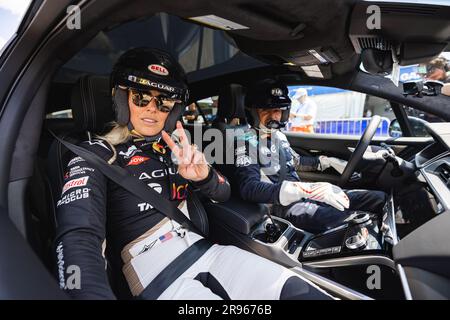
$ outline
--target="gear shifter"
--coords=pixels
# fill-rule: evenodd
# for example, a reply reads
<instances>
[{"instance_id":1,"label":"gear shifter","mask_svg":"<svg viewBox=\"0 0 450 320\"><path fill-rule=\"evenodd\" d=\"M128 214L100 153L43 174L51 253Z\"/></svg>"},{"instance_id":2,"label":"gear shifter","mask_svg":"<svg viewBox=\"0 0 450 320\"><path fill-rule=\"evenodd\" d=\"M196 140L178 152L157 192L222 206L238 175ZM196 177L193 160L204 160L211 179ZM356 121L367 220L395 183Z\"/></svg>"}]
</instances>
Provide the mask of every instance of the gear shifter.
<instances>
[{"instance_id":1,"label":"gear shifter","mask_svg":"<svg viewBox=\"0 0 450 320\"><path fill-rule=\"evenodd\" d=\"M271 222L266 225L266 230L267 242L271 243L275 242L278 238L280 233L280 228L278 224L274 221L270 212L267 212L269 218Z\"/></svg>"}]
</instances>

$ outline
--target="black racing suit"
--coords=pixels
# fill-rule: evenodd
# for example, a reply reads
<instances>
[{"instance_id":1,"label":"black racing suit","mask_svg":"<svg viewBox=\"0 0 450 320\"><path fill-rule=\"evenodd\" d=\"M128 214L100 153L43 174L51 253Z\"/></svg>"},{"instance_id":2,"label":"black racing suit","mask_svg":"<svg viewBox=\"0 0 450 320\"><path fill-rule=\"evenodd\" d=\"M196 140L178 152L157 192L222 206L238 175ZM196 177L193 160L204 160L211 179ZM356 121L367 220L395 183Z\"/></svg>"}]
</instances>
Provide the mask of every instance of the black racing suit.
<instances>
[{"instance_id":1,"label":"black racing suit","mask_svg":"<svg viewBox=\"0 0 450 320\"><path fill-rule=\"evenodd\" d=\"M340 224L356 210L363 210L375 213L381 213L387 197L385 193L380 191L354 190L344 190L350 201L350 208L342 212L327 204L308 200L302 200L285 207L281 206L279 198L283 181L301 181L296 171L317 171L319 166L319 157L299 156L291 147L285 135L280 131L276 131L270 136L261 135L261 140L256 131L248 130L246 134L237 138L237 145L235 157L235 164L236 168L231 179L233 189L245 200L260 203L272 204L277 209L274 213L287 219L300 228L316 233L335 227ZM282 182L280 178L281 168L279 155L281 151L284 155L286 163L285 168L285 176Z\"/></svg>"},{"instance_id":2,"label":"black racing suit","mask_svg":"<svg viewBox=\"0 0 450 320\"><path fill-rule=\"evenodd\" d=\"M121 279L118 291L127 290L120 298L132 298L122 273L124 265L121 256L125 246L162 222L165 217L151 206L110 180L80 157L74 156L67 165L61 198L57 204L57 216L58 224L55 242L59 282L61 288L65 288L71 297L79 299L113 299L115 296L108 281L104 256L106 255L108 262L108 269L113 269L113 276ZM291 272L272 262L232 246L222 246L215 244L188 270L191 275L178 278L165 292L165 299L204 298L208 299L223 298L250 299L266 298L270 299L285 298L330 298L321 291ZM170 159L169 149L163 146L141 141L131 141L116 146L117 157L115 163L139 179L144 181L162 196L171 200L178 204L188 196L187 190L192 187L200 190L203 195L215 201L226 201L230 193L230 186L225 178L213 169L205 180L196 183L187 181L178 174ZM149 259L143 270L153 270L160 260L180 252L169 251L164 248L173 248L181 243L175 238L169 240L157 247L138 255L137 258ZM109 161L114 154L103 140L92 140L80 145ZM74 267L79 270L81 282L73 281ZM253 290L255 283L261 285L262 289ZM156 258L152 254L160 250L160 256ZM266 274L262 274L255 271L256 266ZM106 254L102 251L106 239ZM273 279L278 279L276 286Z\"/></svg>"},{"instance_id":3,"label":"black racing suit","mask_svg":"<svg viewBox=\"0 0 450 320\"><path fill-rule=\"evenodd\" d=\"M67 276L66 266L75 265L80 267L82 274L82 290L70 290L74 297L114 298L114 296L109 286L105 271L105 262L102 256L102 243L106 239L108 254L114 261L107 261L115 266L120 266L120 252L125 245L161 221L165 216L137 197L105 177L101 173L80 157L75 157L69 162L64 178L65 185L60 199L57 203L57 216L58 224L56 240L56 247L58 258L58 271L60 286L64 286ZM169 152L161 153L150 142L130 142L116 146L117 158L115 163L146 183L163 196L178 203L186 198L189 188L198 188L203 195L218 202L228 200L230 190L228 182L212 168L206 180L196 183L187 181L178 174L176 168L172 165ZM107 160L113 156L111 149L102 140L86 141L80 145ZM160 150L169 150L162 146Z\"/></svg>"}]
</instances>

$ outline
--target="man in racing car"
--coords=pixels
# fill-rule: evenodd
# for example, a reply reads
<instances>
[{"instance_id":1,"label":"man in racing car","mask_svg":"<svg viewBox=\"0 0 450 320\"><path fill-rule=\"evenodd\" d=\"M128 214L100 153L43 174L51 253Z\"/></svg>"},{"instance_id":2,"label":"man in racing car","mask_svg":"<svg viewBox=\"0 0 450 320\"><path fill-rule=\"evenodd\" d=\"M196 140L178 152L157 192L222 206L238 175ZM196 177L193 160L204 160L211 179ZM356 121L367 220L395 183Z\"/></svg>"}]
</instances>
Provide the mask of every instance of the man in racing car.
<instances>
[{"instance_id":1,"label":"man in racing car","mask_svg":"<svg viewBox=\"0 0 450 320\"><path fill-rule=\"evenodd\" d=\"M208 245L204 252L189 250L199 243L205 243L200 234L186 228L154 208L154 204L145 202L105 176L82 157L74 155L68 164L61 197L57 204L57 215L58 225L55 245L60 286L73 298L86 299L111 299L116 298L108 282L105 259L114 279L118 278L125 286L126 292L119 292L121 298L137 297L149 299L330 299L327 294L290 270L263 258L232 246ZM188 90L183 69L168 53L157 49L137 48L124 53L117 62L111 75L112 95L116 118L114 128L104 136L81 143L83 147L96 154L112 165L119 166L173 203L189 218L196 212L190 204L191 194L189 190L198 189L203 195L216 201L225 201L229 197L230 187L227 180L207 164L204 156L195 146L190 144L180 122L177 122L188 102ZM75 266L80 269L80 286L66 285ZM177 140L172 134L176 126ZM174 272L178 276L168 282ZM125 289L119 285L114 287Z\"/></svg>"},{"instance_id":2,"label":"man in racing car","mask_svg":"<svg viewBox=\"0 0 450 320\"><path fill-rule=\"evenodd\" d=\"M286 136L279 130L288 122L291 101L288 95L288 89L286 85L267 78L255 84L248 90L245 100L247 120L253 129L237 137L237 145L235 153L235 164L236 168L232 180L232 186L244 200L260 203L271 204L274 213L289 220L298 227L311 232L318 233L335 227L343 223L357 210L362 210L380 214L386 201L386 194L380 191L354 190L343 190L337 186L324 182L307 183L301 181L296 171L323 171L331 167L342 174L347 162L338 158L323 156L314 157L300 156L291 148ZM375 152L368 150L363 157L383 162L382 149Z\"/></svg>"}]
</instances>

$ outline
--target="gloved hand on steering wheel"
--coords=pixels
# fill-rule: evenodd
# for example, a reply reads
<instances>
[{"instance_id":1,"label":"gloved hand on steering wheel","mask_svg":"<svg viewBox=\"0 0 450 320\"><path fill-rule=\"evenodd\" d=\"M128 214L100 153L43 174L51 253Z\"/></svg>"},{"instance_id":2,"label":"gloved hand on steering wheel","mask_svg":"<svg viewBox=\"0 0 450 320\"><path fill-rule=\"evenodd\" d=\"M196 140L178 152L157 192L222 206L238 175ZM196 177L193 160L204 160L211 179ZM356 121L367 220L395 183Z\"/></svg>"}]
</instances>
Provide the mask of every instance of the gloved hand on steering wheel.
<instances>
[{"instance_id":1,"label":"gloved hand on steering wheel","mask_svg":"<svg viewBox=\"0 0 450 320\"><path fill-rule=\"evenodd\" d=\"M303 182L288 181L284 181L280 189L279 200L281 205L286 206L294 202L300 201L302 199L308 199L328 204L341 211L349 208L349 199L340 187L324 182L307 183Z\"/></svg>"},{"instance_id":2,"label":"gloved hand on steering wheel","mask_svg":"<svg viewBox=\"0 0 450 320\"><path fill-rule=\"evenodd\" d=\"M332 157L323 156L319 156L319 163L318 170L323 171L331 167L335 169L338 173L342 174L342 173L347 165L347 161L338 158ZM363 155L363 160L374 161L385 161L385 155L390 153L389 151L383 148L373 146L369 146ZM353 152L355 148L348 148Z\"/></svg>"},{"instance_id":3,"label":"gloved hand on steering wheel","mask_svg":"<svg viewBox=\"0 0 450 320\"><path fill-rule=\"evenodd\" d=\"M347 164L347 161L338 158L332 157L323 156L319 156L319 164L318 169L319 171L323 171L331 167L341 174L344 170Z\"/></svg>"}]
</instances>

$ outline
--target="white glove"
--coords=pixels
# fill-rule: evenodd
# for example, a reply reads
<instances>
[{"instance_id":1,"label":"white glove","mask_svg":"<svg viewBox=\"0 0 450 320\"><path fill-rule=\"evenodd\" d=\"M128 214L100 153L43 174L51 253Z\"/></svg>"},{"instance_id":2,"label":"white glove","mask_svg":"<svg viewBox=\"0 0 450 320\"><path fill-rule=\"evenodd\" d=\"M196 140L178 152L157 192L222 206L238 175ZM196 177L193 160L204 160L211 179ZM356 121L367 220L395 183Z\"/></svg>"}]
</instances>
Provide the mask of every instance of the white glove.
<instances>
[{"instance_id":1,"label":"white glove","mask_svg":"<svg viewBox=\"0 0 450 320\"><path fill-rule=\"evenodd\" d=\"M338 158L332 157L323 156L319 156L319 160L320 164L318 170L323 171L331 167L341 174L342 174L347 164L347 161Z\"/></svg>"},{"instance_id":2,"label":"white glove","mask_svg":"<svg viewBox=\"0 0 450 320\"><path fill-rule=\"evenodd\" d=\"M389 153L388 151L383 149L376 152L374 152L367 150L363 155L363 159L368 160L385 160L384 156L382 155L386 154L390 154Z\"/></svg>"},{"instance_id":3,"label":"white glove","mask_svg":"<svg viewBox=\"0 0 450 320\"><path fill-rule=\"evenodd\" d=\"M368 147L363 155L363 159L366 160L373 160L371 161L378 160L385 160L384 156L382 155L390 153L388 151L384 149L380 149L374 152L371 146L368 146ZM354 152L355 148L347 148L352 152Z\"/></svg>"},{"instance_id":4,"label":"white glove","mask_svg":"<svg viewBox=\"0 0 450 320\"><path fill-rule=\"evenodd\" d=\"M342 189L337 186L324 182L310 183L287 181L283 181L280 191L279 198L281 205L286 206L302 199L308 199L328 204L341 211L349 208L349 199Z\"/></svg>"}]
</instances>

